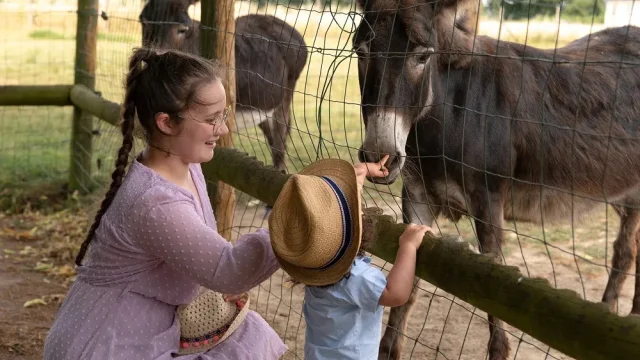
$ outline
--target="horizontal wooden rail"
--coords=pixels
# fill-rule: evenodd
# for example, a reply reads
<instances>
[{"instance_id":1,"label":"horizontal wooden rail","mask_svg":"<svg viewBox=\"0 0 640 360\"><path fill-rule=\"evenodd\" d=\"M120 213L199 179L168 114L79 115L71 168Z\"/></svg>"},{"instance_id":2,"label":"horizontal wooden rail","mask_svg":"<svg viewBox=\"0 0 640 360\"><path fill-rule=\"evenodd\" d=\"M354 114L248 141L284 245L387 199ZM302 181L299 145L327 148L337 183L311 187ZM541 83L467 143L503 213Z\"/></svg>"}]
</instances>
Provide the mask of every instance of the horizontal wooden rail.
<instances>
[{"instance_id":1,"label":"horizontal wooden rail","mask_svg":"<svg viewBox=\"0 0 640 360\"><path fill-rule=\"evenodd\" d=\"M0 87L0 106L65 106L72 105L69 96L70 91L73 85L4 85Z\"/></svg>"},{"instance_id":2,"label":"horizontal wooden rail","mask_svg":"<svg viewBox=\"0 0 640 360\"><path fill-rule=\"evenodd\" d=\"M619 359L640 359L640 317L622 317L610 312L604 304L585 301L573 291L553 288L547 280L538 278L527 278L515 267L497 264L487 255L478 254L470 250L467 243L459 241L459 236L438 237L427 234L417 256L416 275L468 303L494 315L548 345L576 359L602 360ZM255 158L233 149L217 149L211 164L220 180L272 206L289 176L265 166ZM374 239L370 252L383 260L394 263L398 249L398 240L407 225L396 223L390 216L384 215L379 208L365 209L364 235Z\"/></svg>"},{"instance_id":3,"label":"horizontal wooden rail","mask_svg":"<svg viewBox=\"0 0 640 360\"><path fill-rule=\"evenodd\" d=\"M70 100L74 105L107 122L113 125L117 125L120 120L120 114L121 108L119 104L107 100L99 96L85 86L81 85L74 85L70 91Z\"/></svg>"},{"instance_id":4,"label":"horizontal wooden rail","mask_svg":"<svg viewBox=\"0 0 640 360\"><path fill-rule=\"evenodd\" d=\"M553 288L547 280L536 278L527 278L515 267L496 264L488 255L476 254L469 249L466 243L458 241L458 236L438 237L428 234L424 240L417 257L416 275L479 309L492 314L557 350L576 359L597 360L611 360L640 359L640 318L635 316L622 317L610 312L604 304L591 302L582 299L573 291ZM217 177L231 186L272 206L290 175L283 174L270 167L265 166L254 157L229 148L217 148L211 165ZM381 209L371 208L365 210L363 235L375 239L370 252L388 262L394 262L398 247L398 240L406 225L395 223L390 216L383 215ZM84 109L115 126L119 121L120 105L101 98L83 86L74 86L70 93L73 104Z\"/></svg>"}]
</instances>

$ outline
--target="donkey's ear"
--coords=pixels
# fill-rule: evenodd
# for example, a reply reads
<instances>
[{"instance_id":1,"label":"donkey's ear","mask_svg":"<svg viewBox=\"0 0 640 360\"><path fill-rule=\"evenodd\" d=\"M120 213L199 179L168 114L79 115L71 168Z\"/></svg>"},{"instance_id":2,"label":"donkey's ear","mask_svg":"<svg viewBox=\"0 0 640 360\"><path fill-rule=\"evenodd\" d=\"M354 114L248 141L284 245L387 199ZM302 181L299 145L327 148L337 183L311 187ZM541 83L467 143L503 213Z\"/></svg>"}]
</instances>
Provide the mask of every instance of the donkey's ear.
<instances>
[{"instance_id":1,"label":"donkey's ear","mask_svg":"<svg viewBox=\"0 0 640 360\"><path fill-rule=\"evenodd\" d=\"M445 51L446 55L441 59L455 67L465 67L471 60L471 54L478 28L481 0L446 0L436 7L436 20L435 24L438 36L438 46L440 51Z\"/></svg>"}]
</instances>

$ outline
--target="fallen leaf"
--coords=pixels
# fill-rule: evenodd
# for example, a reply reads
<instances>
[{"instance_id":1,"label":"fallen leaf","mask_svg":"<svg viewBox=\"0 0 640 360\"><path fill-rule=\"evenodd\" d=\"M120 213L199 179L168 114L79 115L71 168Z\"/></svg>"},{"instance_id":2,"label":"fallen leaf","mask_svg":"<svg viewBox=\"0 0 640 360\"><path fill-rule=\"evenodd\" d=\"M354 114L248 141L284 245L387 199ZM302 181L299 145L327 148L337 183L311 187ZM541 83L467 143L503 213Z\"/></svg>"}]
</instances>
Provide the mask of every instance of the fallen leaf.
<instances>
[{"instance_id":1,"label":"fallen leaf","mask_svg":"<svg viewBox=\"0 0 640 360\"><path fill-rule=\"evenodd\" d=\"M15 254L15 251L10 249L3 249L3 252L8 255Z\"/></svg>"},{"instance_id":2,"label":"fallen leaf","mask_svg":"<svg viewBox=\"0 0 640 360\"><path fill-rule=\"evenodd\" d=\"M29 255L35 253L35 249L34 249L30 246L26 246L21 250L20 249L19 254L22 255Z\"/></svg>"},{"instance_id":3,"label":"fallen leaf","mask_svg":"<svg viewBox=\"0 0 640 360\"><path fill-rule=\"evenodd\" d=\"M52 272L54 274L59 276L68 277L75 275L75 271L74 268L67 264L54 268Z\"/></svg>"},{"instance_id":4,"label":"fallen leaf","mask_svg":"<svg viewBox=\"0 0 640 360\"><path fill-rule=\"evenodd\" d=\"M28 301L24 303L23 307L27 308L32 307L38 305L47 305L47 304L44 300L40 298L35 298L37 299L28 300Z\"/></svg>"},{"instance_id":5,"label":"fallen leaf","mask_svg":"<svg viewBox=\"0 0 640 360\"><path fill-rule=\"evenodd\" d=\"M34 270L38 271L42 271L47 272L53 267L53 264L49 263L45 263L37 262L36 266L35 266Z\"/></svg>"},{"instance_id":6,"label":"fallen leaf","mask_svg":"<svg viewBox=\"0 0 640 360\"><path fill-rule=\"evenodd\" d=\"M45 295L41 298L48 304L49 304L53 302L56 302L59 306L65 298L67 296L64 294L51 294L49 295Z\"/></svg>"}]
</instances>

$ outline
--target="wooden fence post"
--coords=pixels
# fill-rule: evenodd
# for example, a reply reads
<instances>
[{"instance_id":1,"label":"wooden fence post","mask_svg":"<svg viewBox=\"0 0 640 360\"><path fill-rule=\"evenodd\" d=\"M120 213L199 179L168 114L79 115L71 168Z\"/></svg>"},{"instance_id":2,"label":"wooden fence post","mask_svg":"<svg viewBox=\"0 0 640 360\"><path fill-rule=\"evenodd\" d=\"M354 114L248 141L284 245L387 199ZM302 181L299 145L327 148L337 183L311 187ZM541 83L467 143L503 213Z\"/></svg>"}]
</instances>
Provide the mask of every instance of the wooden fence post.
<instances>
[{"instance_id":1,"label":"wooden fence post","mask_svg":"<svg viewBox=\"0 0 640 360\"><path fill-rule=\"evenodd\" d=\"M232 108L227 124L230 133L221 137L217 143L218 147L226 147L233 148L233 133L235 129L236 80L235 71L235 15L234 0L218 0L214 1L201 1L201 18L200 41L201 56L210 59L217 59L224 63L227 69L223 82L226 91L227 103ZM202 164L203 172L208 182L208 193L214 209L219 233L226 239L230 241L232 236L233 212L235 205L235 192L234 188L220 181L211 170L211 162Z\"/></svg>"},{"instance_id":2,"label":"wooden fence post","mask_svg":"<svg viewBox=\"0 0 640 360\"><path fill-rule=\"evenodd\" d=\"M95 86L95 70L97 47L97 25L99 0L78 0L75 62L74 83L83 85L92 90ZM77 190L84 193L89 191L91 178L92 158L93 116L86 111L74 106L70 151L69 182L69 191Z\"/></svg>"}]
</instances>

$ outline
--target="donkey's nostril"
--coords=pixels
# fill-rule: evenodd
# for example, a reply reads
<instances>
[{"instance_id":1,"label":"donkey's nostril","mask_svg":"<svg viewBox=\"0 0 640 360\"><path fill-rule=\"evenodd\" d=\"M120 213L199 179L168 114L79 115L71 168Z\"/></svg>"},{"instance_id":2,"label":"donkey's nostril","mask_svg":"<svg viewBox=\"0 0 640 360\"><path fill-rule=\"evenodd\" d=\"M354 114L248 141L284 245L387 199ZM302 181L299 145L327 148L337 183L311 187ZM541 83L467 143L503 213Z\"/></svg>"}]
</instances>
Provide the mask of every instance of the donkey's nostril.
<instances>
[{"instance_id":1,"label":"donkey's nostril","mask_svg":"<svg viewBox=\"0 0 640 360\"><path fill-rule=\"evenodd\" d=\"M389 156L389 158L386 163L385 167L390 170L394 169L399 166L401 161L402 156L399 152Z\"/></svg>"},{"instance_id":2,"label":"donkey's nostril","mask_svg":"<svg viewBox=\"0 0 640 360\"><path fill-rule=\"evenodd\" d=\"M367 151L362 148L361 147L358 151L358 158L360 162L371 162L369 163L377 162L381 160L383 156L384 155L380 153L375 151Z\"/></svg>"},{"instance_id":3,"label":"donkey's nostril","mask_svg":"<svg viewBox=\"0 0 640 360\"><path fill-rule=\"evenodd\" d=\"M397 164L398 160L398 157L394 155L390 156L385 165L386 168L390 170L394 168Z\"/></svg>"},{"instance_id":4,"label":"donkey's nostril","mask_svg":"<svg viewBox=\"0 0 640 360\"><path fill-rule=\"evenodd\" d=\"M358 151L358 160L361 162L366 162L366 158L365 151L361 148L359 148Z\"/></svg>"}]
</instances>

